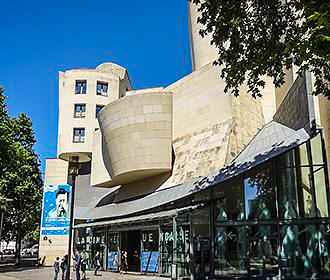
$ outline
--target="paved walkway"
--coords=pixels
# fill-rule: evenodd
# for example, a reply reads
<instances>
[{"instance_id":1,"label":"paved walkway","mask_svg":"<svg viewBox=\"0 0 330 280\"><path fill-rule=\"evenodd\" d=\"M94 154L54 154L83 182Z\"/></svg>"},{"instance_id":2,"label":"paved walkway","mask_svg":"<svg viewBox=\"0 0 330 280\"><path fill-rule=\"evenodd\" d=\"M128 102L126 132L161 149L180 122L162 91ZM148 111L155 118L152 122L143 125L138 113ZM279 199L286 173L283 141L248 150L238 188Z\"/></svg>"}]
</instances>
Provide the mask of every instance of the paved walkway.
<instances>
[{"instance_id":1,"label":"paved walkway","mask_svg":"<svg viewBox=\"0 0 330 280\"><path fill-rule=\"evenodd\" d=\"M54 276L52 268L48 267L41 268L37 267L33 268L26 268L16 269L12 271L4 272L0 272L0 280L52 280ZM165 280L169 278L145 275L122 274L118 273L106 272L100 272L101 276L95 277L91 271L87 271L87 276L89 280L136 280ZM72 272L71 279L76 280L73 278L75 272ZM61 280L60 276L58 280Z\"/></svg>"}]
</instances>

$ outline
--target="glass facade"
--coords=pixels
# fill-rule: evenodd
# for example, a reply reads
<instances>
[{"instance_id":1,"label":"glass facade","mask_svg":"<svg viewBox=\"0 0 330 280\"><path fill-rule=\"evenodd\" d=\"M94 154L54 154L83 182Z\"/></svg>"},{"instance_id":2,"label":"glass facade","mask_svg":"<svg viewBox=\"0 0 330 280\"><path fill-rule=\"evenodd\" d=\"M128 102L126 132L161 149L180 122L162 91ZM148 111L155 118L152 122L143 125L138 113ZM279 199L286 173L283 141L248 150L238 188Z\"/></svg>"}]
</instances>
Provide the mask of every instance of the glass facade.
<instances>
[{"instance_id":1,"label":"glass facade","mask_svg":"<svg viewBox=\"0 0 330 280\"><path fill-rule=\"evenodd\" d=\"M119 263L120 265L119 258L120 244L119 241L120 241L118 232L108 232L107 239L107 247L108 251L107 264L107 268L110 270L114 271L118 271L119 269Z\"/></svg>"},{"instance_id":2,"label":"glass facade","mask_svg":"<svg viewBox=\"0 0 330 280\"><path fill-rule=\"evenodd\" d=\"M236 178L230 182L213 187L213 198L211 202L213 209L213 240L214 244L213 253L214 278L248 276L269 277L279 275L286 279L329 278L329 263L327 224L329 216L328 207L328 187L326 175L327 171L322 151L321 135L319 134L301 146L279 156L244 174L242 178Z\"/></svg>"},{"instance_id":3,"label":"glass facade","mask_svg":"<svg viewBox=\"0 0 330 280\"><path fill-rule=\"evenodd\" d=\"M284 279L330 279L330 258L329 254L330 236L328 173L322 145L321 135L317 134L314 138L301 145L266 162L230 180L195 194L185 200L186 205L195 205L194 210L172 217L159 219L159 229L140 230L140 235L141 253L140 257L141 271L143 272L143 258L149 253L149 258L154 258L158 268L156 272L164 276L171 276L171 265L176 264L179 277L188 277L193 273L194 279L217 278L236 278L259 277L264 279L269 277L280 276ZM127 233L108 233L107 243L108 253L122 250L119 236ZM79 245L93 252L96 245L94 238L97 233L93 233L92 242L80 241ZM85 232L77 232L80 237Z\"/></svg>"},{"instance_id":4,"label":"glass facade","mask_svg":"<svg viewBox=\"0 0 330 280\"><path fill-rule=\"evenodd\" d=\"M87 269L91 269L92 265L92 240L93 242L92 233L92 229L90 228L80 228L82 229L77 229L75 230L74 241L74 249L79 251L83 253L86 257L87 263Z\"/></svg>"},{"instance_id":5,"label":"glass facade","mask_svg":"<svg viewBox=\"0 0 330 280\"><path fill-rule=\"evenodd\" d=\"M190 245L190 220L189 215L190 214L186 213L173 218L166 219L161 221L160 226L160 274L164 276L171 276L171 264L177 264L178 277L186 277L190 275L190 255L189 251Z\"/></svg>"}]
</instances>

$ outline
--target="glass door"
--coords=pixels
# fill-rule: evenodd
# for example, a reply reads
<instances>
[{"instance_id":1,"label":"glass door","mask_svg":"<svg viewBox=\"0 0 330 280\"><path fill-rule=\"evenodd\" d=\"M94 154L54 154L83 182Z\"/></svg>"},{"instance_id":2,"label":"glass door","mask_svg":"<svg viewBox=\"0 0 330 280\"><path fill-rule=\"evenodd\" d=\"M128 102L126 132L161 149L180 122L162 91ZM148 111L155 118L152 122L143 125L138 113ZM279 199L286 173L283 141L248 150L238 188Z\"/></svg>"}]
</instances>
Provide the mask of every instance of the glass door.
<instances>
[{"instance_id":1,"label":"glass door","mask_svg":"<svg viewBox=\"0 0 330 280\"><path fill-rule=\"evenodd\" d=\"M192 213L193 232L193 271L195 279L209 279L210 275L211 249L210 226L210 211L209 207L197 210Z\"/></svg>"},{"instance_id":2,"label":"glass door","mask_svg":"<svg viewBox=\"0 0 330 280\"><path fill-rule=\"evenodd\" d=\"M110 270L114 271L118 271L119 269L119 253L118 255L119 247L119 233L117 232L108 232L108 244L107 242L108 248L108 257L107 268Z\"/></svg>"}]
</instances>

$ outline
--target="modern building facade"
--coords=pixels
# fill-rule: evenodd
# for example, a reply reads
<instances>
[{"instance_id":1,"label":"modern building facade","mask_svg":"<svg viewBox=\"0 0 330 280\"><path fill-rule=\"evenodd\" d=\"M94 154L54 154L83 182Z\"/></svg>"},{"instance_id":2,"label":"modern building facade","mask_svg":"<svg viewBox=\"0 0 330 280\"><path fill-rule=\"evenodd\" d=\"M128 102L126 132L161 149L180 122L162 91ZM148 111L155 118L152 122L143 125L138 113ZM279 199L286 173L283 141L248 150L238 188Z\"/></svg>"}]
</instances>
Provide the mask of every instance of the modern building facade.
<instances>
[{"instance_id":1,"label":"modern building facade","mask_svg":"<svg viewBox=\"0 0 330 280\"><path fill-rule=\"evenodd\" d=\"M107 104L125 95L126 91L131 89L131 84L126 69L118 65L111 63L104 63L93 69L79 69L59 72L59 114L58 135L57 158L49 159L46 160L45 180L45 185L60 185L70 183L69 173L69 165L68 161L70 157L78 156L81 163L80 174L90 174L91 170L91 161L93 145L93 133L100 128L97 118L102 108ZM39 248L40 257L46 257L46 263L51 265L57 256L62 256L68 251L68 235L45 235L41 234ZM94 190L96 194L105 193Z\"/></svg>"},{"instance_id":2,"label":"modern building facade","mask_svg":"<svg viewBox=\"0 0 330 280\"><path fill-rule=\"evenodd\" d=\"M279 94L270 84L264 89L264 100L253 99L243 85L237 98L223 93L224 81L219 78L220 69L212 64L218 52L209 45L209 38L198 37L197 12L195 6L189 4L189 19L193 72L167 87L133 90L126 69L111 63L105 63L92 70L72 70L60 73L59 88L60 103L59 114L58 158L46 160L45 186L70 183L68 173L70 167L67 161L70 157L78 157L81 162L76 191L74 248L86 252L90 269L92 257L99 251L104 269L118 271L126 268L131 271L169 276L176 270L179 278L200 279L267 277L282 277L298 279L315 278L330 278L329 240L328 233L330 229L329 191L326 140L319 126L318 102L311 94L311 78L309 74L289 80ZM40 257L46 256L49 265L57 255L63 256L67 250L68 237L40 235Z\"/></svg>"}]
</instances>

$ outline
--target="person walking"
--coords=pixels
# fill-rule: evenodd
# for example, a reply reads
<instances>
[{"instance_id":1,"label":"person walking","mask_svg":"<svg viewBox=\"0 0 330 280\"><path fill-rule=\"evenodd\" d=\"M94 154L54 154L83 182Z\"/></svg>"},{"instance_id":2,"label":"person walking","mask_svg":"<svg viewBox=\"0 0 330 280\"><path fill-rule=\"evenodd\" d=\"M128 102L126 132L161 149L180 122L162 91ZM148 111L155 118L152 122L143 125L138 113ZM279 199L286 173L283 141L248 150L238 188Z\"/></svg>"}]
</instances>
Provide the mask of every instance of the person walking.
<instances>
[{"instance_id":1,"label":"person walking","mask_svg":"<svg viewBox=\"0 0 330 280\"><path fill-rule=\"evenodd\" d=\"M54 271L54 280L57 280L58 278L59 271L60 267L59 261L59 257L56 257L56 258L53 265Z\"/></svg>"},{"instance_id":2,"label":"person walking","mask_svg":"<svg viewBox=\"0 0 330 280\"><path fill-rule=\"evenodd\" d=\"M87 261L87 257L85 251L82 255L81 262L82 280L86 280L87 279L86 276Z\"/></svg>"},{"instance_id":3,"label":"person walking","mask_svg":"<svg viewBox=\"0 0 330 280\"><path fill-rule=\"evenodd\" d=\"M122 251L121 256L121 262L122 270L120 271L125 271L127 274L128 268L128 260L127 251Z\"/></svg>"},{"instance_id":4,"label":"person walking","mask_svg":"<svg viewBox=\"0 0 330 280\"><path fill-rule=\"evenodd\" d=\"M94 266L95 270L94 272L94 276L97 276L97 273L100 268L100 255L99 251L97 251L95 256L94 257Z\"/></svg>"},{"instance_id":5,"label":"person walking","mask_svg":"<svg viewBox=\"0 0 330 280\"><path fill-rule=\"evenodd\" d=\"M139 257L138 250L135 250L134 252L133 259L134 267L134 271L137 272L139 271L139 265L140 261Z\"/></svg>"},{"instance_id":6,"label":"person walking","mask_svg":"<svg viewBox=\"0 0 330 280\"><path fill-rule=\"evenodd\" d=\"M66 273L68 261L68 255L65 255L62 259L62 261L60 267L62 271L62 280L65 280L66 277Z\"/></svg>"},{"instance_id":7,"label":"person walking","mask_svg":"<svg viewBox=\"0 0 330 280\"><path fill-rule=\"evenodd\" d=\"M75 262L76 262L75 266L76 276L76 280L80 280L80 275L81 261L81 257L79 251L76 251L76 254L74 258Z\"/></svg>"}]
</instances>

